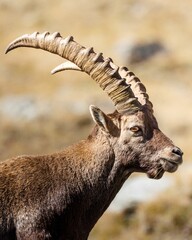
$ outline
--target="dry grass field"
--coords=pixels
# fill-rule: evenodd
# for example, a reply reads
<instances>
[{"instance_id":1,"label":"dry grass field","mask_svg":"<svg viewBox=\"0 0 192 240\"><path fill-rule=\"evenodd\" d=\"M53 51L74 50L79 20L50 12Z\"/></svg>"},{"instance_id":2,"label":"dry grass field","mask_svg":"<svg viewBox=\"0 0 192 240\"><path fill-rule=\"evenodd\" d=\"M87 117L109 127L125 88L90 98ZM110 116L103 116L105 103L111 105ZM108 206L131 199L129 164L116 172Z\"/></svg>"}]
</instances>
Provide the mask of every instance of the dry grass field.
<instances>
[{"instance_id":1,"label":"dry grass field","mask_svg":"<svg viewBox=\"0 0 192 240\"><path fill-rule=\"evenodd\" d=\"M60 58L41 51L29 49L19 49L7 55L3 55L7 45L15 38L26 33L50 31L51 32L59 31L63 36L73 35L76 41L85 46L94 46L95 51L103 52L105 57L109 56L119 65L127 65L144 83L150 96L160 127L184 152L184 164L189 164L192 159L192 30L192 1L130 0L111 1L107 0L90 1L86 0L65 0L19 1L1 0L0 5L0 106L0 160L21 154L41 154L60 150L65 146L86 137L92 127L92 122L87 108L91 104L99 105L105 112L113 111L113 107L109 99L93 81L86 75L82 73L70 72L61 73L51 76L50 71L64 60ZM129 216L125 213L116 215L108 213L103 216L94 229L90 239L95 240L116 239L157 240L161 239L168 240L173 238L177 240L192 239L192 229L190 223L192 212L192 193L190 188L192 181L192 170L188 169L187 174L182 167L175 175L176 181L175 187L152 202L139 206L135 213ZM129 61L128 53L132 46L138 44L146 44L159 41L166 50L142 62L134 63Z\"/></svg>"}]
</instances>

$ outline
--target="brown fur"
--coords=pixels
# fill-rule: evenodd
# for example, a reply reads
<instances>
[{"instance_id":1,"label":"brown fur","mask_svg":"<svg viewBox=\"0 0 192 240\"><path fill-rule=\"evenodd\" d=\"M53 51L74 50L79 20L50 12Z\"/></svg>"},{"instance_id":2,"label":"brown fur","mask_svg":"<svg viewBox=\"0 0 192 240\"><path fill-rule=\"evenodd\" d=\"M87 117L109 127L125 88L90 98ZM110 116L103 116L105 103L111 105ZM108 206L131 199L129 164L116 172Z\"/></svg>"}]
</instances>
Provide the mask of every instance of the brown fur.
<instances>
[{"instance_id":1,"label":"brown fur","mask_svg":"<svg viewBox=\"0 0 192 240\"><path fill-rule=\"evenodd\" d=\"M105 116L107 130L103 128L101 123L96 125L92 133L87 140L82 141L65 149L61 152L43 156L20 156L0 163L0 239L5 240L31 240L58 239L83 240L87 239L89 233L99 218L109 205L124 182L131 173L135 171L142 171L147 173L149 177L160 178L165 170L170 172L175 171L178 165L182 162L181 154L177 154L173 153L174 146L170 140L164 135L159 130L155 119L149 113L141 111L133 115L121 115L116 112L111 115ZM143 126L143 135L133 136L129 129L132 123ZM160 159L168 159L167 165L163 166ZM101 117L93 120L98 122ZM170 159L173 164L169 163Z\"/></svg>"},{"instance_id":2,"label":"brown fur","mask_svg":"<svg viewBox=\"0 0 192 240\"><path fill-rule=\"evenodd\" d=\"M41 34L37 33L24 35L12 42L7 49L6 53L18 47L33 47L43 49L61 56L70 61L59 67L53 72L70 69L82 70L90 75L111 98L118 112L108 115L104 114L98 107L90 106L90 111L96 126L87 139L65 149L61 152L43 156L21 156L0 163L0 239L5 240L86 240L92 228L111 202L127 178L134 172L145 172L149 177L157 179L162 177L164 172L175 172L182 161L182 153L159 129L156 121L152 113L152 105L149 101L145 88L138 78L124 67L120 68L114 64L112 60L94 52L92 48L84 48L70 37L63 39L59 33L51 34L47 32Z\"/></svg>"}]
</instances>

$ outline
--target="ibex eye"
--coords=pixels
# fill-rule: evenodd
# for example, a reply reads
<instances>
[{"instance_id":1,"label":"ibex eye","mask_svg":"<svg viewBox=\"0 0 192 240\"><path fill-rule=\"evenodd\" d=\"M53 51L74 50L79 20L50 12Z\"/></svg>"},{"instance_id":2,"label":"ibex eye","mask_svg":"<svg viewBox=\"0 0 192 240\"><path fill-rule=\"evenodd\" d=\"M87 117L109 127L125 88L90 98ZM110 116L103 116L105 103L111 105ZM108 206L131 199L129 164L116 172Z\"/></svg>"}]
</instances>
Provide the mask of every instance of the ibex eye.
<instances>
[{"instance_id":1,"label":"ibex eye","mask_svg":"<svg viewBox=\"0 0 192 240\"><path fill-rule=\"evenodd\" d=\"M141 131L141 128L137 126L133 126L135 127L131 127L130 129L133 133L137 133L137 132Z\"/></svg>"}]
</instances>

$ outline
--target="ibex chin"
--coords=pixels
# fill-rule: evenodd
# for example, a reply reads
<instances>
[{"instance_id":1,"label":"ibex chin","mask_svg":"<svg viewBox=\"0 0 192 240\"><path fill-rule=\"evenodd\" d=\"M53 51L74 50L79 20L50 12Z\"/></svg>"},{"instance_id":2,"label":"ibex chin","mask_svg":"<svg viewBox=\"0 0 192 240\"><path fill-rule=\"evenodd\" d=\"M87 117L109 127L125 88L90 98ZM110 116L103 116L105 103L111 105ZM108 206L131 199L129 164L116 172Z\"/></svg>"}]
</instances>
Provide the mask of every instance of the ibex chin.
<instances>
[{"instance_id":1,"label":"ibex chin","mask_svg":"<svg viewBox=\"0 0 192 240\"><path fill-rule=\"evenodd\" d=\"M116 109L114 113L107 115L95 106L90 106L90 113L96 125L87 139L66 148L62 151L48 155L38 156L19 156L0 163L0 240L43 240L47 239L58 240L86 240L92 228L107 208L127 178L134 172L145 172L150 178L159 179L166 172L175 172L182 161L182 151L171 142L160 130L153 114L152 105L148 98L145 87L136 76L125 67L117 67L109 57L105 59L101 53L96 54L92 48L84 48L70 37L64 38L58 33L51 34L47 32L42 34L36 33L29 35L24 35L12 42L7 49L6 53L18 47L26 47L39 48L58 55L68 60L52 71L55 72L72 69L85 72L90 75L109 96L113 102Z\"/></svg>"}]
</instances>

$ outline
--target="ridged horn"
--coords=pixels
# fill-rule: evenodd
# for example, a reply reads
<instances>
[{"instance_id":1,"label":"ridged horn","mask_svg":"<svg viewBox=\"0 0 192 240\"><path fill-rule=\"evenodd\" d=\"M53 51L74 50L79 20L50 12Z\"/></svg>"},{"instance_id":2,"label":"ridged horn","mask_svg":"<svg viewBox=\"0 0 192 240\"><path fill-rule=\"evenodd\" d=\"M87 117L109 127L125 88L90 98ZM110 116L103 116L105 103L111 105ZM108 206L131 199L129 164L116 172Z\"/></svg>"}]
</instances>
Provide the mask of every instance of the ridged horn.
<instances>
[{"instance_id":1,"label":"ridged horn","mask_svg":"<svg viewBox=\"0 0 192 240\"><path fill-rule=\"evenodd\" d=\"M26 34L18 38L11 43L7 48L6 53L16 48L21 47L29 47L42 49L47 51L58 55L68 60L73 63L79 68L91 76L109 96L113 101L118 112L122 113L133 112L138 111L142 107L141 105L135 96L129 84L126 83L126 79L121 77L119 73L119 67L114 64L110 58L104 59L102 53L96 54L92 48L86 48L74 41L72 35L64 39L58 32L51 34L47 32L41 34L36 32L32 34Z\"/></svg>"},{"instance_id":2,"label":"ridged horn","mask_svg":"<svg viewBox=\"0 0 192 240\"><path fill-rule=\"evenodd\" d=\"M124 67L120 67L120 71L119 72L121 77L126 79L126 83L131 85L131 88L135 96L141 104L141 105L146 107L146 108L152 112L153 112L153 104L149 101L149 97L146 91L146 90L145 86L141 83L140 79L134 75L135 74L127 69L129 68Z\"/></svg>"}]
</instances>

